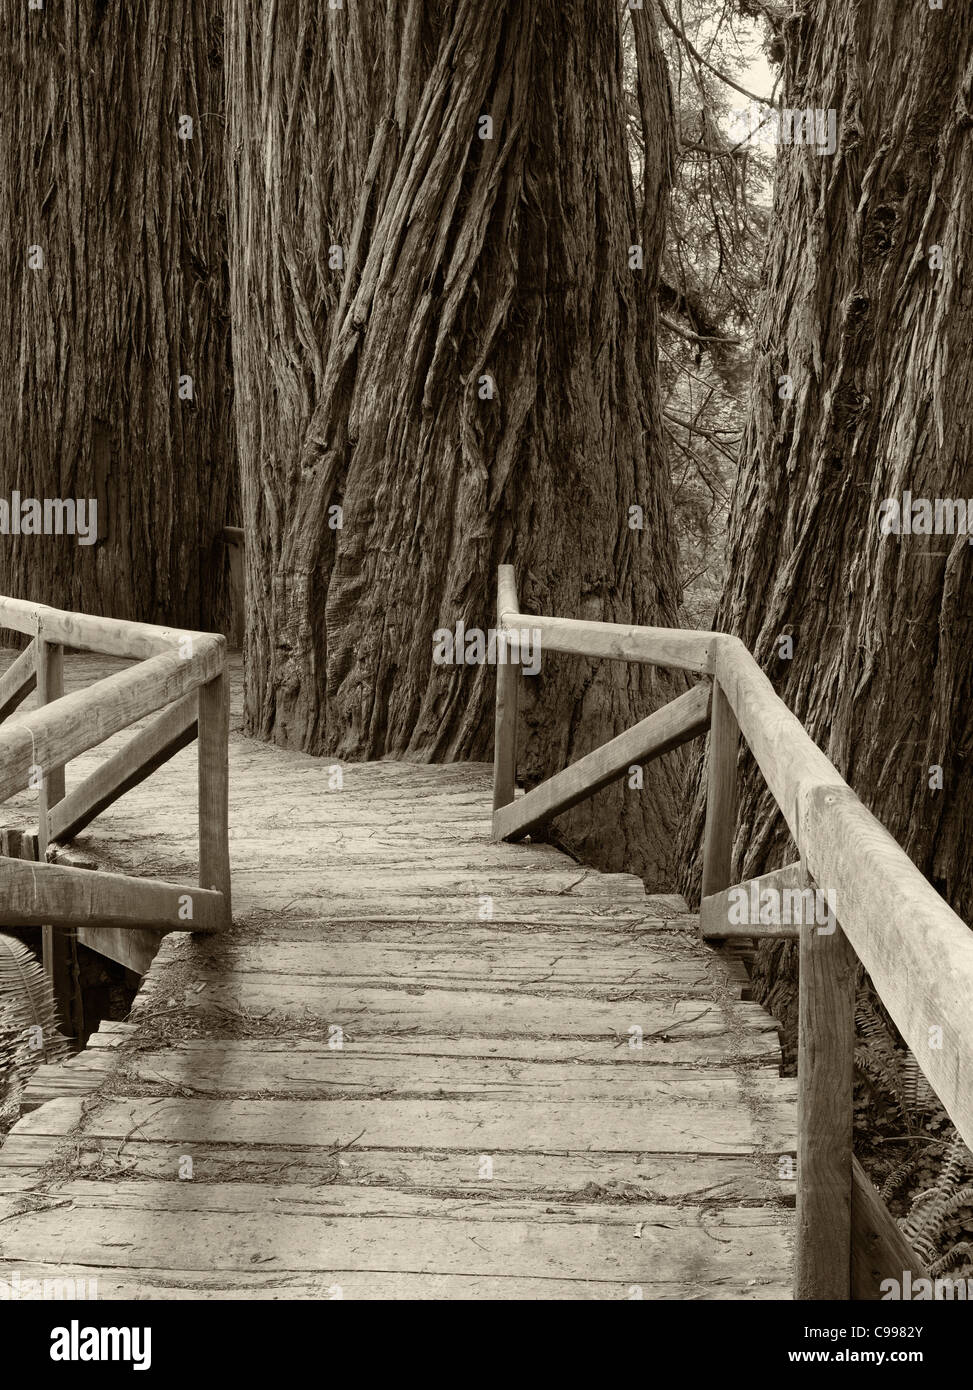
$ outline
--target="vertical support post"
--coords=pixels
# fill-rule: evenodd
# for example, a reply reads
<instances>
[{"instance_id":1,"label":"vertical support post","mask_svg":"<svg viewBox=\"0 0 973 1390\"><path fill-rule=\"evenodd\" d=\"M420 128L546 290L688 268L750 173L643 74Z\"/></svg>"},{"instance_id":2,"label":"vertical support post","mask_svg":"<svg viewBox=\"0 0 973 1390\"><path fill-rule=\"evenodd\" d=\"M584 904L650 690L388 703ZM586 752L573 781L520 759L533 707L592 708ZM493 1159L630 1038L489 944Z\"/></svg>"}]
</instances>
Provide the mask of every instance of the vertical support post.
<instances>
[{"instance_id":1,"label":"vertical support post","mask_svg":"<svg viewBox=\"0 0 973 1390\"><path fill-rule=\"evenodd\" d=\"M499 567L497 617L499 638L497 656L493 811L497 810L515 800L516 782L519 673L516 665L510 659L510 644L505 635L504 621L506 612L516 613L517 604L513 566L504 565Z\"/></svg>"},{"instance_id":2,"label":"vertical support post","mask_svg":"<svg viewBox=\"0 0 973 1390\"><path fill-rule=\"evenodd\" d=\"M224 895L227 924L231 915L230 872L228 837L229 802L228 742L229 728L229 681L225 666L219 675L199 688L198 697L198 788L199 832L199 882L201 887L218 890Z\"/></svg>"},{"instance_id":3,"label":"vertical support post","mask_svg":"<svg viewBox=\"0 0 973 1390\"><path fill-rule=\"evenodd\" d=\"M64 693L63 676L63 647L59 644L49 642L38 633L36 638L37 662L36 676L38 703L43 705L61 697ZM40 801L47 811L63 799L65 792L65 775L63 766L52 770L43 769L43 781L40 791ZM47 841L47 823L45 819L42 829L45 850Z\"/></svg>"},{"instance_id":4,"label":"vertical support post","mask_svg":"<svg viewBox=\"0 0 973 1390\"><path fill-rule=\"evenodd\" d=\"M66 1032L80 1043L83 1038L83 1013L76 953L76 934L73 928L56 928L46 925L41 928L43 968L49 977ZM36 683L38 703L44 705L60 698L64 694L63 671L63 646L47 641L39 628L36 638ZM52 769L40 768L39 773L36 857L39 862L46 863L49 838L49 813L65 796L65 774L63 766Z\"/></svg>"},{"instance_id":5,"label":"vertical support post","mask_svg":"<svg viewBox=\"0 0 973 1390\"><path fill-rule=\"evenodd\" d=\"M518 668L508 660L509 646L502 637L498 649L496 701L493 810L497 810L515 799L516 776L518 703Z\"/></svg>"},{"instance_id":6,"label":"vertical support post","mask_svg":"<svg viewBox=\"0 0 973 1390\"><path fill-rule=\"evenodd\" d=\"M794 1297L801 1300L849 1300L851 1291L853 1088L855 1021L856 958L840 927L832 920L825 931L812 921L800 925L800 952L798 1064L797 1241Z\"/></svg>"},{"instance_id":7,"label":"vertical support post","mask_svg":"<svg viewBox=\"0 0 973 1390\"><path fill-rule=\"evenodd\" d=\"M38 704L44 705L63 696L63 647L44 640L39 629L36 638L36 685ZM39 777L38 802L37 857L40 862L45 862L49 838L49 810L64 797L65 783L63 767L53 772L47 768L31 768L31 779ZM55 955L63 955L58 948L62 944L51 926L42 926L42 946L43 966L55 989L59 1004L64 1002L58 993L56 976L61 973L62 960L55 962Z\"/></svg>"},{"instance_id":8,"label":"vertical support post","mask_svg":"<svg viewBox=\"0 0 973 1390\"><path fill-rule=\"evenodd\" d=\"M737 811L737 762L739 730L734 714L718 682L714 680L709 743L708 778L703 849L701 896L706 897L723 891L731 885L731 862Z\"/></svg>"}]
</instances>

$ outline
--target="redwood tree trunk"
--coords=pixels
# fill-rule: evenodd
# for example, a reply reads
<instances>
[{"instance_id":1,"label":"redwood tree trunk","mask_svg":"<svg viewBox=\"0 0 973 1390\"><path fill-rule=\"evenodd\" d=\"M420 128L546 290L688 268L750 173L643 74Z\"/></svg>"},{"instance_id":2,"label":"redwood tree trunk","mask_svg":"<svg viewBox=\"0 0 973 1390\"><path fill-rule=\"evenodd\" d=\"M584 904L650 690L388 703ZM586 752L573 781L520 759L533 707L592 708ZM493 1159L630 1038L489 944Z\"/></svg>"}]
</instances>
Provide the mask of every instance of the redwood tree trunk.
<instances>
[{"instance_id":1,"label":"redwood tree trunk","mask_svg":"<svg viewBox=\"0 0 973 1390\"><path fill-rule=\"evenodd\" d=\"M837 109L838 149L831 159L801 147L780 150L764 306L757 337L753 401L732 512L727 584L716 625L743 637L779 692L856 791L961 915L973 915L973 551L965 534L880 534L880 506L886 498L973 499L973 408L970 400L973 311L968 272L973 259L973 15L967 7L889 6L877 0L840 7L820 0L789 25L785 107ZM734 855L737 879L776 865L789 853L782 823L752 768L746 781ZM767 989L783 978L784 1006L792 1000L779 948L765 959ZM781 399L781 377L793 380L793 400ZM780 656L783 635L793 637L793 658ZM688 843L696 841L701 816L697 805Z\"/></svg>"},{"instance_id":2,"label":"redwood tree trunk","mask_svg":"<svg viewBox=\"0 0 973 1390\"><path fill-rule=\"evenodd\" d=\"M222 124L222 17L220 7L187 0L144 0L128 5L72 0L31 11L25 0L2 0L4 42L0 50L3 120L0 124L0 235L10 267L0 280L0 497L97 499L97 542L81 546L72 535L0 537L0 592L107 615L204 627L222 626L226 616L226 558L217 536L231 516L236 486L232 441ZM192 138L180 138L180 117L192 119Z\"/></svg>"},{"instance_id":3,"label":"redwood tree trunk","mask_svg":"<svg viewBox=\"0 0 973 1390\"><path fill-rule=\"evenodd\" d=\"M236 409L248 544L247 724L251 732L311 751L349 757L484 758L492 744L494 673L488 666L436 666L432 658L435 629L493 625L497 565L515 564L523 609L578 617L671 624L678 597L656 387L654 298L671 152L671 103L664 66L646 14L635 13L649 164L641 227L627 159L621 77L621 17L615 0L445 0L436 6L405 0L333 10L302 4L296 17L265 0L230 0L228 32L228 151ZM551 657L525 686L526 743L520 771L537 780L670 699L683 685L661 673ZM560 825L568 841L607 862L642 867L653 883L669 882L679 765L647 772L644 791L610 790ZM643 268L630 270L629 247L642 245ZM629 507L642 507L643 530L629 528ZM483 116L492 118L492 138L480 139Z\"/></svg>"}]
</instances>

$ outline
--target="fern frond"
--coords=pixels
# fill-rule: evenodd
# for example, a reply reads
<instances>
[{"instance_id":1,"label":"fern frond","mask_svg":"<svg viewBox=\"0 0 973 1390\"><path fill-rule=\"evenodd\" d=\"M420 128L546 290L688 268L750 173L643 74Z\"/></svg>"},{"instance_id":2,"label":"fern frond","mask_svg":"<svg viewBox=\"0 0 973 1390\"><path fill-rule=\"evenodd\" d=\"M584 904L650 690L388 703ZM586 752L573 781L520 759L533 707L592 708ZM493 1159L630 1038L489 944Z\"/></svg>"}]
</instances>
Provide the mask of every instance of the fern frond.
<instances>
[{"instance_id":1,"label":"fern frond","mask_svg":"<svg viewBox=\"0 0 973 1390\"><path fill-rule=\"evenodd\" d=\"M28 947L15 938L0 933L0 996L6 1007L6 1011L24 1036L28 1033L42 1045L34 1048L38 1061L54 1062L67 1051L67 1043L58 1030L57 1009L50 982L41 965Z\"/></svg>"},{"instance_id":2,"label":"fern frond","mask_svg":"<svg viewBox=\"0 0 973 1390\"><path fill-rule=\"evenodd\" d=\"M860 1075L872 1083L884 1095L893 1101L904 1122L908 1119L902 1091L901 1078L894 1061L885 1056L881 1050L866 1044L855 1048L855 1065Z\"/></svg>"},{"instance_id":3,"label":"fern frond","mask_svg":"<svg viewBox=\"0 0 973 1390\"><path fill-rule=\"evenodd\" d=\"M964 1256L969 1260L973 1260L973 1245L965 1241L960 1241L941 1257L928 1264L928 1272L933 1278L944 1273L948 1270L955 1267Z\"/></svg>"}]
</instances>

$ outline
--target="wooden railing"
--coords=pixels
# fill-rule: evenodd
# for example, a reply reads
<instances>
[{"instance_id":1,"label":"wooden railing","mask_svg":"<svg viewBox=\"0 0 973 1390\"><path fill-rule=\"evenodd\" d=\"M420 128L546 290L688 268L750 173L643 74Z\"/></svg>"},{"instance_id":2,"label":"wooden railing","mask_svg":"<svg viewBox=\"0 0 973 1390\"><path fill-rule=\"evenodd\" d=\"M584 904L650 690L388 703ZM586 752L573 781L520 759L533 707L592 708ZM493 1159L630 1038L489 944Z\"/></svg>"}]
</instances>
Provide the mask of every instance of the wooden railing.
<instances>
[{"instance_id":1,"label":"wooden railing","mask_svg":"<svg viewBox=\"0 0 973 1390\"><path fill-rule=\"evenodd\" d=\"M852 1153L856 957L864 965L886 1008L965 1142L973 1147L973 934L849 787L777 695L739 638L717 633L614 625L522 614L519 610L513 568L500 567L497 621L505 638L524 628L538 635L542 654L559 652L676 667L703 677L690 691L523 796L516 798L517 667L498 663L493 837L508 840L527 833L640 764L710 729L702 877L701 927L704 938L792 936L800 940L799 986L796 1297L804 1299L877 1299L881 1281L922 1267ZM754 881L757 894L772 888L777 901L799 906L797 922L734 920L729 907L751 896L751 884L731 885L731 864L737 804L737 761L742 733L797 846L799 860ZM824 922L805 910L816 888L834 905L834 919Z\"/></svg>"},{"instance_id":2,"label":"wooden railing","mask_svg":"<svg viewBox=\"0 0 973 1390\"><path fill-rule=\"evenodd\" d=\"M53 972L54 928L87 927L214 932L228 924L231 910L228 841L228 759L229 693L223 636L176 630L68 612L0 596L0 626L33 638L0 679L0 720L7 718L36 687L41 705L0 731L0 802L28 788L38 793L38 823L34 862L0 856L0 925L42 925L45 965ZM106 808L193 740L198 738L199 885L192 886L47 862L55 842L67 842ZM69 695L63 690L63 651L67 648L132 659L138 662ZM147 716L154 716L127 744L65 795L65 764Z\"/></svg>"}]
</instances>

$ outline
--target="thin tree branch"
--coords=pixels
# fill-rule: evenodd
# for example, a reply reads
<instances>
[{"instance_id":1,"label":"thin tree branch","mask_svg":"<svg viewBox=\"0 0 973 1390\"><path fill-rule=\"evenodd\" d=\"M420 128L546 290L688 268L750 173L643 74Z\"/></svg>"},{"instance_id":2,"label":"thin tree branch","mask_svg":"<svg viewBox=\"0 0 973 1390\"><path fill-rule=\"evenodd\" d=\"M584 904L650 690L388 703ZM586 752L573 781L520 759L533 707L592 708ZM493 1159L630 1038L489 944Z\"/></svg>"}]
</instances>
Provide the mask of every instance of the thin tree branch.
<instances>
[{"instance_id":1,"label":"thin tree branch","mask_svg":"<svg viewBox=\"0 0 973 1390\"><path fill-rule=\"evenodd\" d=\"M702 335L683 328L664 315L660 315L660 322L666 327L680 336L690 341L711 342L733 345L740 345L742 340L738 338L726 338L709 335Z\"/></svg>"},{"instance_id":2,"label":"thin tree branch","mask_svg":"<svg viewBox=\"0 0 973 1390\"><path fill-rule=\"evenodd\" d=\"M659 9L666 24L675 35L682 40L688 52L722 81L743 95L766 106L773 105L771 101L752 92L742 86L706 60L694 46L683 28L677 25L669 13L663 0L657 0Z\"/></svg>"}]
</instances>

